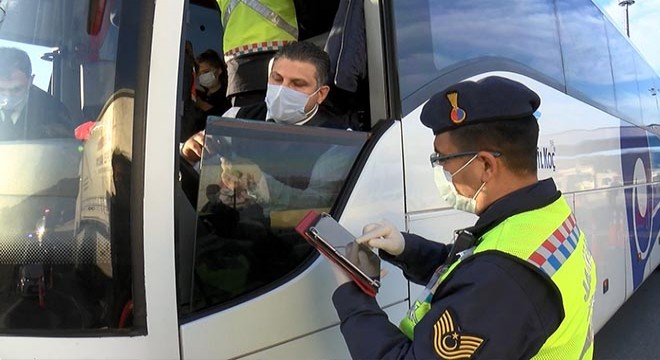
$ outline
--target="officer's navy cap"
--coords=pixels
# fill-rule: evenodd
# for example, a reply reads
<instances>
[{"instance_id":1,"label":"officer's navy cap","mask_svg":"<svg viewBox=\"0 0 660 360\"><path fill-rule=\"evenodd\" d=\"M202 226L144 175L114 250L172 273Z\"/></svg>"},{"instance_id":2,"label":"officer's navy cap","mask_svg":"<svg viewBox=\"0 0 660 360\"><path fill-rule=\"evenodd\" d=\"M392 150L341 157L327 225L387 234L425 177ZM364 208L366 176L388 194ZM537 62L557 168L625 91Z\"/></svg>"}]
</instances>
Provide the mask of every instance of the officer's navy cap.
<instances>
[{"instance_id":1,"label":"officer's navy cap","mask_svg":"<svg viewBox=\"0 0 660 360\"><path fill-rule=\"evenodd\" d=\"M540 105L540 98L536 93L522 84L502 77L492 76L476 81L465 81L450 86L431 97L424 107L421 114L421 120L424 125L432 129L435 135L461 127L498 120L521 120L532 119L534 113Z\"/></svg>"}]
</instances>

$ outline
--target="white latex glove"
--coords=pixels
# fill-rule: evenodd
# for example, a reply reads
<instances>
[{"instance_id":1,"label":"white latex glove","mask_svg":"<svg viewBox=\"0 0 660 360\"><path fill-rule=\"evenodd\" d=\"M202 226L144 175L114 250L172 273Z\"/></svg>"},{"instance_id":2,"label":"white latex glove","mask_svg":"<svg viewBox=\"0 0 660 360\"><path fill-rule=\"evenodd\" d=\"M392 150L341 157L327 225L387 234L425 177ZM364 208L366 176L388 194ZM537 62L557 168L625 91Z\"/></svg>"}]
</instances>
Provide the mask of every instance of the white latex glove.
<instances>
[{"instance_id":1,"label":"white latex glove","mask_svg":"<svg viewBox=\"0 0 660 360\"><path fill-rule=\"evenodd\" d=\"M369 261L367 255L362 251L358 251L358 246L354 243L349 243L346 248L346 258L363 270L367 275L371 276L378 273L381 280L389 273L386 269L376 268L370 268L371 263ZM334 276L338 286L340 286L353 280L336 264L331 262L331 264Z\"/></svg>"},{"instance_id":2,"label":"white latex glove","mask_svg":"<svg viewBox=\"0 0 660 360\"><path fill-rule=\"evenodd\" d=\"M359 243L364 244L370 247L380 249L394 256L400 255L403 251L405 246L405 242L403 237L399 230L390 222L384 219L376 223L367 224L363 229L363 235L355 240Z\"/></svg>"}]
</instances>

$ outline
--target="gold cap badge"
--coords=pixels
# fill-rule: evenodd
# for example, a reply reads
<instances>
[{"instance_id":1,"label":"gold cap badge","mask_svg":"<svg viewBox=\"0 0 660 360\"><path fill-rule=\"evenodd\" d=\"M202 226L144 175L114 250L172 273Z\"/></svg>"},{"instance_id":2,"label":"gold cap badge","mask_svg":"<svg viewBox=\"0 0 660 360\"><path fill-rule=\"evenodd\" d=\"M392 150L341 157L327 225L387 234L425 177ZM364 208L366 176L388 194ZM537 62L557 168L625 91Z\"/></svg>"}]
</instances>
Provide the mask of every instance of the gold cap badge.
<instances>
[{"instance_id":1,"label":"gold cap badge","mask_svg":"<svg viewBox=\"0 0 660 360\"><path fill-rule=\"evenodd\" d=\"M452 108L450 115L450 118L454 124L458 124L462 123L466 117L466 112L458 106L458 92L450 92L446 94L446 96L450 103Z\"/></svg>"}]
</instances>

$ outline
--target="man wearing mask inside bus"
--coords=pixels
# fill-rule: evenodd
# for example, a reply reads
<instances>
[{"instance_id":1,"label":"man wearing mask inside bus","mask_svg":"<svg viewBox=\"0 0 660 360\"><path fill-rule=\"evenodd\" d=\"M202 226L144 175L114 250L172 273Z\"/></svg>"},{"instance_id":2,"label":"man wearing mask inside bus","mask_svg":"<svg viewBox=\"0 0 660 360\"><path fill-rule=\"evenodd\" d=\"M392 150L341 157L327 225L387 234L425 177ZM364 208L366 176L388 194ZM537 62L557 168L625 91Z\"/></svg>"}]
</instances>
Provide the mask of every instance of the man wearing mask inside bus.
<instances>
[{"instance_id":1,"label":"man wearing mask inside bus","mask_svg":"<svg viewBox=\"0 0 660 360\"><path fill-rule=\"evenodd\" d=\"M328 55L321 49L312 43L304 42L293 42L284 46L275 54L269 74L267 93L264 102L240 107L233 107L222 116L235 118L272 121L278 123L344 129L351 128L348 119L336 116L322 105L326 99L330 90L327 84L330 62ZM192 164L198 162L201 158L204 133L200 132L187 139L181 150L181 155Z\"/></svg>"},{"instance_id":2,"label":"man wearing mask inside bus","mask_svg":"<svg viewBox=\"0 0 660 360\"><path fill-rule=\"evenodd\" d=\"M64 105L55 99L49 94L32 84L33 78L31 63L28 55L20 49L0 46L0 140L14 140L73 137L73 130L75 126Z\"/></svg>"},{"instance_id":3,"label":"man wearing mask inside bus","mask_svg":"<svg viewBox=\"0 0 660 360\"><path fill-rule=\"evenodd\" d=\"M323 106L330 89L327 84L330 62L328 55L313 43L295 42L284 46L275 54L269 74L267 94L264 102L230 109L223 116L234 118L271 121L281 124L313 126L340 129L350 129L348 118L336 116ZM312 204L317 207L324 203L337 191L333 188L344 175L345 162L353 155L335 147L319 155L309 175L309 186L305 189L297 189L286 185L263 173L257 164L248 163L238 164L222 159L223 173L221 179L223 186L233 191L250 188L250 197L274 210L282 207L297 208ZM204 132L199 132L188 139L181 149L181 154L189 163L195 163L201 160ZM251 149L252 144L231 144L238 153L245 154L259 149ZM306 151L299 148L295 151Z\"/></svg>"},{"instance_id":4,"label":"man wearing mask inside bus","mask_svg":"<svg viewBox=\"0 0 660 360\"><path fill-rule=\"evenodd\" d=\"M222 115L232 106L226 95L227 88L226 73L226 67L217 53L213 49L208 49L197 57L198 71L197 81L204 91L197 91L195 102L198 108L204 112L204 119L209 115Z\"/></svg>"}]
</instances>

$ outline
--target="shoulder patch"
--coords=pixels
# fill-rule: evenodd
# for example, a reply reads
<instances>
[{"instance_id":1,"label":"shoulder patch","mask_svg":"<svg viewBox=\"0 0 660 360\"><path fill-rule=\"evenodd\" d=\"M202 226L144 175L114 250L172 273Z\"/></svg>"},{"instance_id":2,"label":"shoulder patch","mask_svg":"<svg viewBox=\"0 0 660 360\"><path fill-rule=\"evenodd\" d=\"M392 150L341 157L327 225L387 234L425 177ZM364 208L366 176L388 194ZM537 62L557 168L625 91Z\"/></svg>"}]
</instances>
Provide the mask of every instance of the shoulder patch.
<instances>
[{"instance_id":1,"label":"shoulder patch","mask_svg":"<svg viewBox=\"0 0 660 360\"><path fill-rule=\"evenodd\" d=\"M461 327L456 321L456 317L452 315L448 308L442 314L440 318L434 325L434 335L433 342L436 353L443 359L450 360L471 359L473 355L481 346L485 339L462 331Z\"/></svg>"}]
</instances>

